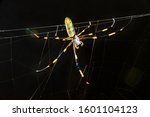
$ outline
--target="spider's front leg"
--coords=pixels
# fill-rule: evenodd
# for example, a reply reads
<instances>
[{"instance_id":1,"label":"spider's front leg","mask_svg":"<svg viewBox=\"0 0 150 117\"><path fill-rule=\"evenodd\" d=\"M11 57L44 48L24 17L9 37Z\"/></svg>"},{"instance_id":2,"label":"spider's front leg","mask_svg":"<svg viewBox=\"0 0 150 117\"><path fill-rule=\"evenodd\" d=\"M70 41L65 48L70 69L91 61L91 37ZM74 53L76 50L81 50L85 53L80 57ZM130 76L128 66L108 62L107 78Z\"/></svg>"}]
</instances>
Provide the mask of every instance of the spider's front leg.
<instances>
[{"instance_id":1,"label":"spider's front leg","mask_svg":"<svg viewBox=\"0 0 150 117\"><path fill-rule=\"evenodd\" d=\"M88 23L90 24L77 35L78 36L82 35L85 31L91 27L91 22Z\"/></svg>"}]
</instances>

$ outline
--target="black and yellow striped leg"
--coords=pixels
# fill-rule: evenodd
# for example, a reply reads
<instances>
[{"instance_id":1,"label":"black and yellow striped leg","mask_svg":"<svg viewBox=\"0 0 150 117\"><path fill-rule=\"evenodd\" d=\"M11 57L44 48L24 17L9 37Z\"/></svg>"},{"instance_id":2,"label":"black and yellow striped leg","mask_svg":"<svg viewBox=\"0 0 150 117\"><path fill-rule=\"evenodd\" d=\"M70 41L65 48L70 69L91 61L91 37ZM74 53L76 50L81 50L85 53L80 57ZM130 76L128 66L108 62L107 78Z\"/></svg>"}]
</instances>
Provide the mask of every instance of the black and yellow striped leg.
<instances>
[{"instance_id":1,"label":"black and yellow striped leg","mask_svg":"<svg viewBox=\"0 0 150 117\"><path fill-rule=\"evenodd\" d=\"M82 71L79 66L78 59L78 55L77 57L76 51L75 44L73 44L73 50L75 59L75 63L77 67L82 78L84 77L84 75Z\"/></svg>"},{"instance_id":2,"label":"black and yellow striped leg","mask_svg":"<svg viewBox=\"0 0 150 117\"><path fill-rule=\"evenodd\" d=\"M90 37L83 36L81 38L81 40L85 40L90 39L88 40L95 39L93 40L97 39L97 36L96 35L92 36L91 37L89 36Z\"/></svg>"},{"instance_id":3,"label":"black and yellow striped leg","mask_svg":"<svg viewBox=\"0 0 150 117\"><path fill-rule=\"evenodd\" d=\"M121 28L113 32L103 35L99 36L102 37L110 37L114 35L115 35L120 32L123 31L124 28Z\"/></svg>"},{"instance_id":4,"label":"black and yellow striped leg","mask_svg":"<svg viewBox=\"0 0 150 117\"><path fill-rule=\"evenodd\" d=\"M116 22L114 18L112 18L113 22L112 22L111 26L110 26L99 31L95 31L98 33L99 32L100 33L101 32L105 32L114 27L115 23Z\"/></svg>"},{"instance_id":5,"label":"black and yellow striped leg","mask_svg":"<svg viewBox=\"0 0 150 117\"><path fill-rule=\"evenodd\" d=\"M54 59L52 63L55 64L61 56L61 55L67 51L68 47L70 47L71 46L73 42L72 41L65 47L67 48L62 49L64 50L60 52L60 53L55 60Z\"/></svg>"},{"instance_id":6,"label":"black and yellow striped leg","mask_svg":"<svg viewBox=\"0 0 150 117\"><path fill-rule=\"evenodd\" d=\"M79 36L80 40L81 42L81 40L90 39L97 39L97 36L95 35L92 34L94 33L89 33L81 36Z\"/></svg>"},{"instance_id":7,"label":"black and yellow striped leg","mask_svg":"<svg viewBox=\"0 0 150 117\"><path fill-rule=\"evenodd\" d=\"M124 30L131 22L132 20L132 16L130 20L125 26L122 26L124 27L117 29L119 30L116 30L113 32L100 36L101 37L109 37L115 35L120 32ZM108 28L103 29L99 31L96 31L96 33L105 32L107 31L114 26L115 22L115 19L113 17L113 22L111 26Z\"/></svg>"},{"instance_id":8,"label":"black and yellow striped leg","mask_svg":"<svg viewBox=\"0 0 150 117\"><path fill-rule=\"evenodd\" d=\"M85 39L95 39L93 40L97 39L97 36L92 36L94 37L85 37Z\"/></svg>"},{"instance_id":9,"label":"black and yellow striped leg","mask_svg":"<svg viewBox=\"0 0 150 117\"><path fill-rule=\"evenodd\" d=\"M34 37L39 38L40 38L39 35L34 32L28 28L25 30L28 30Z\"/></svg>"},{"instance_id":10,"label":"black and yellow striped leg","mask_svg":"<svg viewBox=\"0 0 150 117\"><path fill-rule=\"evenodd\" d=\"M52 60L54 61L42 69L38 70L35 71L37 72L41 72L50 67L50 65L55 64L56 64L58 60L61 56L62 54L66 52L68 48L72 45L73 41L72 41L66 46L67 47L63 49L59 54L56 59Z\"/></svg>"},{"instance_id":11,"label":"black and yellow striped leg","mask_svg":"<svg viewBox=\"0 0 150 117\"><path fill-rule=\"evenodd\" d=\"M90 29L91 23L89 21L89 25L78 34L76 35L79 36L85 32L89 27Z\"/></svg>"}]
</instances>

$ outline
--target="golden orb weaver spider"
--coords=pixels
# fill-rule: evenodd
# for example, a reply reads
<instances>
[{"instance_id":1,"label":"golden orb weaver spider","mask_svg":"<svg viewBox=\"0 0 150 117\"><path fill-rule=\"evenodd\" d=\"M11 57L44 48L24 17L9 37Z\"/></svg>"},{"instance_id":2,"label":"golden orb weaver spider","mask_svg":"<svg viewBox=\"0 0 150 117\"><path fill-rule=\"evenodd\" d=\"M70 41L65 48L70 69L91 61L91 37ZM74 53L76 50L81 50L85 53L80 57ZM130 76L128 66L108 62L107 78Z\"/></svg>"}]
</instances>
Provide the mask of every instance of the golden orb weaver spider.
<instances>
[{"instance_id":1,"label":"golden orb weaver spider","mask_svg":"<svg viewBox=\"0 0 150 117\"><path fill-rule=\"evenodd\" d=\"M63 53L65 53L72 44L73 46L73 50L75 62L80 74L82 78L84 77L84 73L82 71L79 66L77 52L76 54L76 49L79 49L80 45L81 47L85 44L82 41L86 39L95 39L93 40L97 39L97 36L92 33L82 35L85 31L91 27L91 22L89 22L88 26L79 33L77 35L74 27L74 26L71 19L68 17L66 17L64 23L65 23L65 27L68 35L68 37L61 39L64 41L70 41L68 45L64 48L52 62L53 63L51 63L44 68L42 69L36 70L36 72L40 72L50 67L51 64L56 64L59 59ZM103 37L109 36L107 37L109 37L114 35L119 32L120 32L131 22L132 18L131 19L128 24L118 30L114 32L108 33L110 34L103 35ZM115 19L113 18L112 17L113 22L112 25L107 28L105 28L99 31L97 31L98 33L101 32L105 32L109 30L109 28L112 28L113 27L115 23ZM58 40L61 38L56 35L55 34L55 39ZM36 38L39 38L39 36L35 34L34 34ZM44 39L48 40L48 36L46 37L44 37Z\"/></svg>"}]
</instances>

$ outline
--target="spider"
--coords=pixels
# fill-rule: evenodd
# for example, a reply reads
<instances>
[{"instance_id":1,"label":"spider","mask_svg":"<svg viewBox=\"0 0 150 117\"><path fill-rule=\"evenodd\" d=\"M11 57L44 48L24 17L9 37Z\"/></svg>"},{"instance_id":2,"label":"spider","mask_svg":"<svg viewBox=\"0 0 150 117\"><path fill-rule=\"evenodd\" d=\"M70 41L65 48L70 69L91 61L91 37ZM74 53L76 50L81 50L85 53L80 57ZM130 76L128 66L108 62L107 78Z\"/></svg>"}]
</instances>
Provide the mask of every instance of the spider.
<instances>
[{"instance_id":1,"label":"spider","mask_svg":"<svg viewBox=\"0 0 150 117\"><path fill-rule=\"evenodd\" d=\"M80 48L78 47L81 47L85 44L82 41L86 39L92 39L94 40L98 38L97 36L92 33L82 35L85 31L91 27L91 22L89 22L89 25L79 33L77 35L74 27L74 26L71 19L68 17L66 17L64 22L65 24L66 29L68 36L68 37L61 39L64 41L70 41L69 43L59 54L52 62L53 63L51 63L44 68L39 70L36 70L36 72L40 72L50 67L51 64L56 64L59 59L62 55L62 54L66 52L71 45L73 48L74 58L76 66L77 67L80 74L83 79L84 75L84 74L79 65L78 58L76 51L78 49ZM131 22L131 20L128 24L116 31L102 36L103 37L115 35L116 33L121 31ZM104 32L108 30L108 29L113 27L115 23L115 19L113 18L112 17L113 22L111 26L107 28L105 28L99 31L96 32L100 33L98 32ZM60 39L57 35L55 38L56 39ZM44 37L44 39L48 39L48 35L47 37ZM36 37L38 36L36 35L35 35Z\"/></svg>"}]
</instances>

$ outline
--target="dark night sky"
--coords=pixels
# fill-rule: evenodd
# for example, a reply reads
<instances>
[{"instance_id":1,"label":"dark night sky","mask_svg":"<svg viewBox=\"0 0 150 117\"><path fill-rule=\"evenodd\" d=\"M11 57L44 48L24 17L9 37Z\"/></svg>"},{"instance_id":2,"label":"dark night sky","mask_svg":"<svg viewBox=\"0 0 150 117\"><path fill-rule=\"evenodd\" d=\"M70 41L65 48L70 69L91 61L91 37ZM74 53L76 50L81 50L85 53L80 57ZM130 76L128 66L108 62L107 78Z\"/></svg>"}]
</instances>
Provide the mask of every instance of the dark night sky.
<instances>
[{"instance_id":1,"label":"dark night sky","mask_svg":"<svg viewBox=\"0 0 150 117\"><path fill-rule=\"evenodd\" d=\"M85 86L85 79L82 80L78 89L76 89L80 78L76 70L71 49L59 61L41 97L40 96L41 88L37 93L33 99L150 99L150 89L148 81L150 74L149 75L150 69L149 42L150 34L150 17L146 17L134 20L133 20L126 30L114 37L117 41L112 37L112 41L100 40L96 42L92 63L93 69L91 73L91 83L89 86ZM65 16L70 17L75 22L86 21L102 19L137 14L150 13L150 0L128 0L124 1L118 0L78 0L72 1L62 0L64 1L56 0L52 1L48 0L36 1L38 0L2 0L0 3L0 29L8 29L39 26L59 24L63 24ZM29 99L39 84L49 72L48 70L42 73L38 74L34 72L37 67L41 52L43 43L45 43L41 40L35 40L30 37L28 37L16 43L14 38L12 47L13 49L13 64L9 61L0 63L0 99ZM92 41L86 43L82 49L78 51L80 62L82 69L89 61ZM0 61L11 59L11 43L3 44L10 41L0 40L0 43L5 45L0 46ZM61 42L50 41L51 50L50 54L56 56L62 46ZM43 54L47 55L48 50Z\"/></svg>"}]
</instances>

